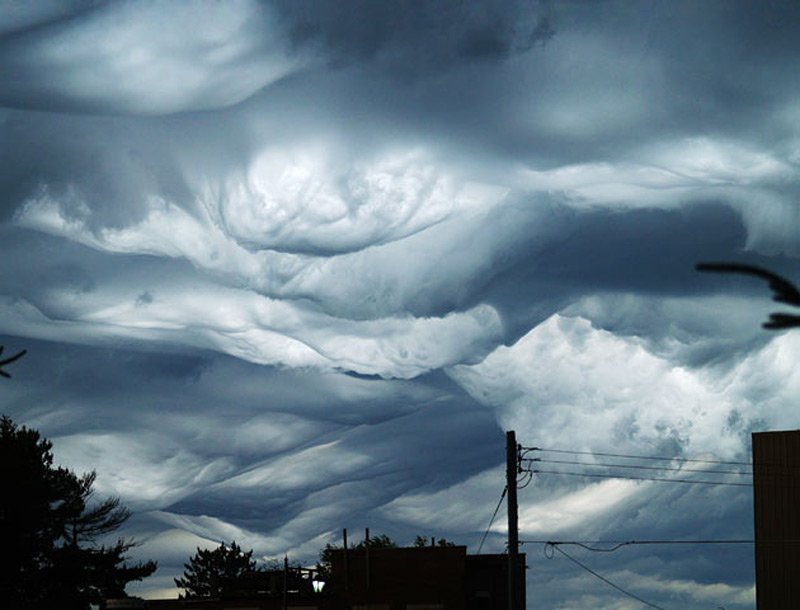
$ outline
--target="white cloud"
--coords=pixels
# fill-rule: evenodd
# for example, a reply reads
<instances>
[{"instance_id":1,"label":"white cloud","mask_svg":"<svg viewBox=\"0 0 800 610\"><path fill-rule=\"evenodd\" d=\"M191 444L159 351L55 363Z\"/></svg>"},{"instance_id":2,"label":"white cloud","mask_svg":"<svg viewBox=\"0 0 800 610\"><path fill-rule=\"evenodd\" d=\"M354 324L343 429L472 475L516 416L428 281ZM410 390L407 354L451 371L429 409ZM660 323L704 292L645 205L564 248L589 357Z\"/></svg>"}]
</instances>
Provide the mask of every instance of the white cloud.
<instances>
[{"instance_id":1,"label":"white cloud","mask_svg":"<svg viewBox=\"0 0 800 610\"><path fill-rule=\"evenodd\" d=\"M485 304L462 313L452 313L440 318L416 318L406 315L374 320L352 321L322 314L302 304L270 299L250 292L200 283L171 282L157 288L152 303L137 302L142 287L128 287L125 294L114 290L87 295L69 295L72 320L51 320L29 303L10 299L0 304L5 313L2 322L8 332L24 332L29 336L46 338L70 336L80 342L91 343L114 337L136 340L160 339L172 343L210 348L261 364L348 370L387 377L410 378L431 370L459 362L470 361L493 347L501 335L502 326L497 312Z\"/></svg>"},{"instance_id":2,"label":"white cloud","mask_svg":"<svg viewBox=\"0 0 800 610\"><path fill-rule=\"evenodd\" d=\"M492 468L449 487L430 492L406 494L393 500L381 508L381 513L390 518L401 520L419 529L454 530L465 532L479 532L485 528L505 484L505 470L500 468Z\"/></svg>"},{"instance_id":3,"label":"white cloud","mask_svg":"<svg viewBox=\"0 0 800 610\"><path fill-rule=\"evenodd\" d=\"M231 458L210 459L187 451L174 441L162 435L149 432L135 435L115 433L74 434L53 439L56 448L55 455L61 462L67 463L78 472L98 471L98 480L95 488L99 494L119 495L125 503L136 509L169 506L199 488L205 487L229 475L234 467Z\"/></svg>"},{"instance_id":4,"label":"white cloud","mask_svg":"<svg viewBox=\"0 0 800 610\"><path fill-rule=\"evenodd\" d=\"M167 565L180 565L188 561L189 557L195 553L197 548L210 549L217 548L222 541L230 544L231 540L218 540L190 532L186 527L178 527L156 532L149 531L137 534L140 544L136 549L136 557L159 556ZM144 514L140 521L145 521L149 528L154 523L170 524L169 518L165 518L164 513L155 511Z\"/></svg>"},{"instance_id":5,"label":"white cloud","mask_svg":"<svg viewBox=\"0 0 800 610\"><path fill-rule=\"evenodd\" d=\"M673 595L686 595L692 599L710 603L755 604L755 586L738 587L719 582L709 583L698 582L694 580L667 579L656 576L624 572L619 574L623 581L634 582L643 590L656 591Z\"/></svg>"},{"instance_id":6,"label":"white cloud","mask_svg":"<svg viewBox=\"0 0 800 610\"><path fill-rule=\"evenodd\" d=\"M211 188L202 198L211 216L219 221L235 240L262 248L349 251L403 238L444 220L456 213L462 214L495 206L507 189L462 180L438 165L434 159L420 150L402 150L383 154L374 159L352 159L352 154L333 145L307 143L299 146L266 149L253 159L244 176L229 176L221 192Z\"/></svg>"},{"instance_id":7,"label":"white cloud","mask_svg":"<svg viewBox=\"0 0 800 610\"><path fill-rule=\"evenodd\" d=\"M674 141L649 143L632 148L615 161L599 161L566 165L544 170L528 169L521 172L522 183L529 188L564 191L576 199L575 204L590 206L607 205L615 208L652 207L672 207L684 205L689 201L700 201L737 195L742 199L749 193L786 183L796 183L800 177L797 167L773 151L757 148L746 143L701 137L693 137Z\"/></svg>"},{"instance_id":8,"label":"white cloud","mask_svg":"<svg viewBox=\"0 0 800 610\"><path fill-rule=\"evenodd\" d=\"M83 18L54 24L42 35L36 33L16 41L16 51L9 66L26 74L0 89L0 96L11 97L24 106L52 105L67 107L83 106L115 113L160 114L224 107L242 101L260 89L301 67L306 61L290 53L287 40L268 6L249 0L239 0L229 3L186 3L170 4L127 2L113 3L90 11Z\"/></svg>"},{"instance_id":9,"label":"white cloud","mask_svg":"<svg viewBox=\"0 0 800 610\"><path fill-rule=\"evenodd\" d=\"M800 249L800 210L794 194L800 181L800 171L782 146L772 150L745 142L700 136L678 140L658 141L633 147L612 161L593 161L564 165L549 169L522 169L516 181L523 188L564 192L569 198L570 204L579 208L606 208L615 209L658 208L674 209L692 202L725 201L739 213L747 231L747 248L762 253L795 255Z\"/></svg>"},{"instance_id":10,"label":"white cloud","mask_svg":"<svg viewBox=\"0 0 800 610\"><path fill-rule=\"evenodd\" d=\"M762 297L744 297L724 295L671 297L662 295L599 292L575 301L561 311L563 315L589 320L594 327L634 339L657 357L674 366L694 367L708 363L736 362L751 349L771 339L760 326L776 308L775 303Z\"/></svg>"},{"instance_id":11,"label":"white cloud","mask_svg":"<svg viewBox=\"0 0 800 610\"><path fill-rule=\"evenodd\" d=\"M454 366L450 373L473 397L495 409L504 428L516 430L526 444L566 446L577 450L606 448L611 445L635 453L651 454L663 443L674 444L688 454L712 452L724 458L735 456L743 450L741 431L729 427L728 418L733 409L731 402L707 384L702 376L689 369L676 367L650 353L635 339L617 337L608 332L594 329L586 320L555 315L510 347L499 347L480 364Z\"/></svg>"},{"instance_id":12,"label":"white cloud","mask_svg":"<svg viewBox=\"0 0 800 610\"><path fill-rule=\"evenodd\" d=\"M299 489L318 486L329 481L340 481L345 477L358 476L358 471L373 463L370 456L341 447L338 442L332 441L294 453L255 467L227 480L219 485L224 489L234 489L242 487L257 487L264 490Z\"/></svg>"},{"instance_id":13,"label":"white cloud","mask_svg":"<svg viewBox=\"0 0 800 610\"><path fill-rule=\"evenodd\" d=\"M761 349L748 354L737 366L715 377L712 382L737 407L737 411L752 420L753 424L758 427L754 431L773 429L792 429L798 426L795 407L796 397L800 391L800 373L796 364L800 359L800 337L795 333L785 333L778 336Z\"/></svg>"},{"instance_id":14,"label":"white cloud","mask_svg":"<svg viewBox=\"0 0 800 610\"><path fill-rule=\"evenodd\" d=\"M629 501L644 486L640 483L616 479L612 479L589 485L581 489L565 493L559 497L527 504L519 512L519 527L523 537L552 537L581 527L585 530L590 525L596 525L599 519L607 515L610 511L621 508L622 503ZM497 525L496 530L506 532L507 526Z\"/></svg>"},{"instance_id":15,"label":"white cloud","mask_svg":"<svg viewBox=\"0 0 800 610\"><path fill-rule=\"evenodd\" d=\"M273 174L237 178L235 170L221 179L227 181L221 191L211 188L208 177L195 185L195 203L188 208L162 196L143 194L137 202L137 220L118 226L97 226L98 210L75 188L62 195L42 189L25 201L15 215L15 225L65 237L103 252L185 258L198 268L213 273L218 281L251 289L275 298L311 300L340 317L358 318L391 316L409 311L424 298L432 301L449 300L452 289L490 269L492 260L525 239L547 231L533 227L535 217L547 214L548 201L522 206L523 195L506 200L507 189L468 180L412 149L371 160L353 159L349 165L331 168L335 150L318 151L287 148L268 152ZM512 233L499 243L493 231ZM301 171L291 159L298 157L306 164ZM327 249L345 252L337 256L327 254Z\"/></svg>"},{"instance_id":16,"label":"white cloud","mask_svg":"<svg viewBox=\"0 0 800 610\"><path fill-rule=\"evenodd\" d=\"M33 348L16 369L2 407L53 437L58 457L77 470L98 469L98 488L142 510L129 526L148 542L137 557L165 559L160 575L135 591L174 592L170 578L198 546L234 538L265 556L288 551L308 559L341 525L382 527L404 540L423 530L472 544L480 539L503 485L498 421L525 442L582 450L746 458L748 433L755 428L796 427L799 345L793 334L767 335L758 326L774 305L765 297L697 296L702 289L681 279L655 287L640 278L639 243L675 279L677 263L657 248L690 242L700 248L717 212L690 228L695 202L734 210L745 229L729 216L713 252L740 257L743 249L794 256L798 253L796 34L759 9L597 7L592 3L485 5L465 12L401 12L386 3L367 3L375 21L334 8L303 15L303 4L244 1L210 4L121 2L92 6L0 4L14 33L0 41L0 56L9 74L0 82L3 238L6 257L0 280L0 329ZM520 515L527 533L650 531L668 537L687 530L726 532L751 526L747 492L613 481L591 485L541 475L525 492ZM615 554L607 573L627 583L639 579L654 596L752 606L743 575L723 585L703 550L646 564ZM590 576L564 577L562 564L545 573L552 607L627 608L633 604L595 589ZM547 12L556 35L543 47L540 16ZM502 519L498 520L486 548L502 550ZM621 267L595 274L594 257ZM757 28L769 20L769 45ZM741 44L751 45L741 71Z\"/></svg>"}]
</instances>

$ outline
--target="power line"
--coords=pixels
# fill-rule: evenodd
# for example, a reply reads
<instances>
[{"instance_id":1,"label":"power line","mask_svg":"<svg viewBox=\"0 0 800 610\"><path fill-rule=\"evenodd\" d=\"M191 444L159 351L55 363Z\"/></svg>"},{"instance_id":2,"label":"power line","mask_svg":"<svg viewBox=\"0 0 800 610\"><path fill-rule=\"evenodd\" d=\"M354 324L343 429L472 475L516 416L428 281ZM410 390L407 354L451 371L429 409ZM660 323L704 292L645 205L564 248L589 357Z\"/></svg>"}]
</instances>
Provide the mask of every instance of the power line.
<instances>
[{"instance_id":1,"label":"power line","mask_svg":"<svg viewBox=\"0 0 800 610\"><path fill-rule=\"evenodd\" d=\"M504 499L509 488L505 486L501 494L500 498L487 527L484 533L478 548L477 554L480 554L484 543L487 537L494 520L495 519Z\"/></svg>"},{"instance_id":2,"label":"power line","mask_svg":"<svg viewBox=\"0 0 800 610\"><path fill-rule=\"evenodd\" d=\"M662 607L647 601L640 597L622 588L576 559L555 545L550 545L550 548L560 553L568 559L583 569L625 595L632 598L649 607L659 610L666 610ZM552 559L552 554L547 557Z\"/></svg>"},{"instance_id":3,"label":"power line","mask_svg":"<svg viewBox=\"0 0 800 610\"><path fill-rule=\"evenodd\" d=\"M522 451L536 451L567 454L578 455L587 455L607 457L614 457L636 459L664 461L671 461L731 465L752 466L752 462L742 462L692 458L653 456L596 452L582 451L534 447L522 447Z\"/></svg>"},{"instance_id":4,"label":"power line","mask_svg":"<svg viewBox=\"0 0 800 610\"><path fill-rule=\"evenodd\" d=\"M612 463L602 463L604 462L592 463L569 460L553 460L542 458L525 458L521 462L530 462L559 464L580 465L590 467L611 467L631 469L659 471L692 472L697 472L711 474L725 474L744 475L751 476L753 472L747 472L728 470L714 470L673 467L666 466L662 467Z\"/></svg>"},{"instance_id":5,"label":"power line","mask_svg":"<svg viewBox=\"0 0 800 610\"><path fill-rule=\"evenodd\" d=\"M694 540L595 540L579 540L563 541L541 540L521 540L519 544L542 544L549 546L569 545L578 546L586 550L594 552L612 552L626 546L647 545L722 545L745 544L756 544L754 539L696 539ZM759 541L759 544L798 544L800 540L783 540L781 541ZM593 545L612 545L607 548L599 548Z\"/></svg>"},{"instance_id":6,"label":"power line","mask_svg":"<svg viewBox=\"0 0 800 610\"><path fill-rule=\"evenodd\" d=\"M532 472L536 474L549 474L595 478L620 479L665 482L707 485L749 487L753 487L752 483L739 483L686 479L659 477L640 477L621 474L601 474L543 470L533 469Z\"/></svg>"},{"instance_id":7,"label":"power line","mask_svg":"<svg viewBox=\"0 0 800 610\"><path fill-rule=\"evenodd\" d=\"M542 540L520 540L519 544L570 545L574 545L595 552L611 552L626 546L649 545L733 545L744 544L773 545L785 545L800 544L800 539L754 540L756 539L690 539L686 540L572 540L564 541ZM613 545L608 548L598 548L591 545Z\"/></svg>"}]
</instances>

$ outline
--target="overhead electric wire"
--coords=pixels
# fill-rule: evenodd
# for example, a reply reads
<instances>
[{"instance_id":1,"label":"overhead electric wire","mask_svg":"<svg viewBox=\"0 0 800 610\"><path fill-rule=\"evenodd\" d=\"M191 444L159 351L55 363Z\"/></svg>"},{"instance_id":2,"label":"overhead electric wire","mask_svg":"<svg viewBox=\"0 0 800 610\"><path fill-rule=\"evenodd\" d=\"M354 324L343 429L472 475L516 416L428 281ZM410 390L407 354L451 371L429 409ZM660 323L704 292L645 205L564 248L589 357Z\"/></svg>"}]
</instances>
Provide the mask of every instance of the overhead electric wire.
<instances>
[{"instance_id":1,"label":"overhead electric wire","mask_svg":"<svg viewBox=\"0 0 800 610\"><path fill-rule=\"evenodd\" d=\"M518 471L534 474L547 474L578 477L680 483L684 484L747 487L753 488L753 482L729 482L730 477L754 477L752 462L711 459L656 456L527 447L519 445L517 456ZM551 559L555 550L581 568L623 594L649 607L658 610L664 609L619 586L563 550L560 545L574 545L591 552L611 553L624 547L636 545L684 545L688 544L711 545L725 545L756 544L756 540L746 539L716 540L707 539L691 540L546 541L536 540L519 540L519 544L543 543L545 547L545 556ZM529 457L531 452L566 454L572 456L585 456L615 458L667 463L662 465L654 464L603 462L592 463L568 459L561 460L544 457ZM535 463L578 466L586 469L595 468L647 471L666 476L635 476L625 473L580 472L537 469ZM669 477L670 472L679 473L698 473L706 476L702 479ZM760 541L757 544L800 544L800 540ZM709 465L707 468L684 467L685 464ZM723 466L744 467L748 468L725 469ZM772 464L758 464L757 468L763 468ZM718 475L722 480L707 480ZM710 465L722 466L724 468L714 468ZM765 480L758 484L764 486Z\"/></svg>"},{"instance_id":2,"label":"overhead electric wire","mask_svg":"<svg viewBox=\"0 0 800 610\"><path fill-rule=\"evenodd\" d=\"M800 545L800 539L754 540L756 539L699 539L677 540L629 540L625 541L617 540L569 540L561 541L541 540L520 540L518 544L540 544L553 546L564 545L578 546L592 552L612 552L627 546L652 545L736 545L743 544L764 546L781 545ZM613 545L608 548L599 548L591 545Z\"/></svg>"},{"instance_id":3,"label":"overhead electric wire","mask_svg":"<svg viewBox=\"0 0 800 610\"><path fill-rule=\"evenodd\" d=\"M525 458L521 462L530 462L560 464L578 465L592 467L611 467L642 470L663 471L688 472L697 472L711 474L723 474L744 475L751 476L753 472L747 472L728 470L713 470L673 467L667 466L662 467L654 466L648 466L629 464L607 463L600 462L596 463L568 460L553 460L541 458Z\"/></svg>"},{"instance_id":4,"label":"overhead electric wire","mask_svg":"<svg viewBox=\"0 0 800 610\"><path fill-rule=\"evenodd\" d=\"M508 486L505 486L501 494L500 498L496 507L492 515L488 525L484 533L478 548L477 554L480 554L484 543L487 537L491 527L493 523L502 504L508 490Z\"/></svg>"},{"instance_id":5,"label":"overhead electric wire","mask_svg":"<svg viewBox=\"0 0 800 610\"><path fill-rule=\"evenodd\" d=\"M534 474L532 470L526 470L519 468L525 475L522 480L525 482L520 483L519 479L517 482L518 489L525 489L532 481L534 477Z\"/></svg>"},{"instance_id":6,"label":"overhead electric wire","mask_svg":"<svg viewBox=\"0 0 800 610\"><path fill-rule=\"evenodd\" d=\"M556 471L533 469L532 472L536 474L549 474L595 478L619 479L649 481L680 483L691 484L728 486L749 487L753 487L752 483L741 483L686 479L659 477L640 477L621 474L602 474L560 471Z\"/></svg>"},{"instance_id":7,"label":"overhead electric wire","mask_svg":"<svg viewBox=\"0 0 800 610\"><path fill-rule=\"evenodd\" d=\"M613 588L627 596L632 598L649 607L659 610L666 610L662 607L647 601L633 593L629 592L587 566L564 551L556 545L550 545L550 548L556 550L568 559L583 569L604 582ZM551 554L548 558L552 558Z\"/></svg>"},{"instance_id":8,"label":"overhead electric wire","mask_svg":"<svg viewBox=\"0 0 800 610\"><path fill-rule=\"evenodd\" d=\"M626 454L568 450L536 447L521 447L525 452L535 451L579 455L588 455L606 457L614 457L635 459L665 461L672 461L729 465L752 466L752 462L743 462L693 458L684 458L675 456L671 457L659 456L650 456Z\"/></svg>"},{"instance_id":9,"label":"overhead electric wire","mask_svg":"<svg viewBox=\"0 0 800 610\"><path fill-rule=\"evenodd\" d=\"M756 540L750 539L697 539L693 540L593 540L568 540L564 541L542 540L520 540L519 544L542 544L552 546L566 545L577 546L592 552L612 552L626 546L649 545L720 545L743 544L755 544ZM759 544L798 544L800 540L784 540L782 541L759 541ZM600 548L591 545L612 545L608 548Z\"/></svg>"}]
</instances>

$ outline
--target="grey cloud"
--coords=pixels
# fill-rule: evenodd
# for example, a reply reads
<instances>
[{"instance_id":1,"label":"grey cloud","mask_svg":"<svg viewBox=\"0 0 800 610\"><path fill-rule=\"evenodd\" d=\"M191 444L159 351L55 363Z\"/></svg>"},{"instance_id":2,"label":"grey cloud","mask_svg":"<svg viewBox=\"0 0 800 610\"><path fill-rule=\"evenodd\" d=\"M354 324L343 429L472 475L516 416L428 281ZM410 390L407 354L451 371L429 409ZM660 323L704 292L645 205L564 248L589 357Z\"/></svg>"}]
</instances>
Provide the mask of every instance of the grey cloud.
<instances>
[{"instance_id":1,"label":"grey cloud","mask_svg":"<svg viewBox=\"0 0 800 610\"><path fill-rule=\"evenodd\" d=\"M277 2L276 6L283 15L295 46L321 44L329 62L334 65L355 62L376 61L403 75L415 77L424 72L442 70L460 62L503 59L514 53L525 52L538 43L544 43L552 34L545 7L540 3L500 0L474 5L451 1L433 4L412 0L387 4L359 0L349 3L346 11L335 5L310 2Z\"/></svg>"},{"instance_id":2,"label":"grey cloud","mask_svg":"<svg viewBox=\"0 0 800 610\"><path fill-rule=\"evenodd\" d=\"M90 11L102 4L102 0L68 0L64 1L52 0L46 0L34 3L21 3L14 0L4 0L0 5L0 10L3 14L3 20L0 26L0 37L12 35L17 35L22 32L49 26L54 23L81 17L85 12Z\"/></svg>"},{"instance_id":3,"label":"grey cloud","mask_svg":"<svg viewBox=\"0 0 800 610\"><path fill-rule=\"evenodd\" d=\"M677 365L694 368L713 363L736 363L747 354L762 347L773 338L761 329L761 322L774 308L771 302L764 299L763 294L753 293L746 296L732 296L745 287L729 284L725 293L699 297L654 295L642 295L627 291L595 294L573 302L562 311L567 315L575 315L591 321L594 327L610 331L619 336L635 337L647 344L649 350Z\"/></svg>"},{"instance_id":4,"label":"grey cloud","mask_svg":"<svg viewBox=\"0 0 800 610\"><path fill-rule=\"evenodd\" d=\"M0 102L7 106L50 111L99 112L114 114L164 114L229 106L249 97L254 92L296 70L302 63L301 58L289 56L283 36L272 23L271 11L267 5L245 1L234 4L204 5L181 4L160 6L131 2L99 4L66 19L58 19L6 36L0 43L0 54L6 67L6 77L0 90Z\"/></svg>"},{"instance_id":5,"label":"grey cloud","mask_svg":"<svg viewBox=\"0 0 800 610\"><path fill-rule=\"evenodd\" d=\"M357 2L346 11L327 5L296 3L261 4L246 2L198 10L189 5L170 6L167 16L149 6L134 3L90 4L65 18L30 15L20 17L20 23L41 21L38 27L18 30L0 43L0 52L9 70L0 98L8 106L60 111L159 114L224 107L238 103L268 85L304 67L321 45L322 60L337 63L376 58L406 78L422 71L438 71L462 62L502 59L544 42L553 34L544 9L531 3L503 1L477 7L453 3L447 5L412 2L392 5ZM197 19L197 14L214 12L214 18ZM93 67L89 72L84 66L90 57ZM156 33L148 39L142 32ZM288 50L291 39L296 51Z\"/></svg>"},{"instance_id":6,"label":"grey cloud","mask_svg":"<svg viewBox=\"0 0 800 610\"><path fill-rule=\"evenodd\" d=\"M84 219L93 229L126 225L141 219L148 196L158 196L187 201L188 192L168 143L169 133L160 126L152 124L137 124L113 118L63 117L51 114L28 114L12 111L7 113L0 127L4 134L0 155L4 168L2 183L4 187L3 207L7 216L27 200L44 196L58 199L67 218Z\"/></svg>"},{"instance_id":7,"label":"grey cloud","mask_svg":"<svg viewBox=\"0 0 800 610\"><path fill-rule=\"evenodd\" d=\"M365 519L374 509L404 492L432 486L448 485L469 474L476 465L500 455L497 442L487 442L491 437L479 431L478 422L490 425L489 413L464 401L464 396L444 396L435 404L377 422L338 432L331 439L321 438L316 444L252 467L236 477L220 483L175 506L173 510L198 514L217 514L232 492L242 499L240 506L229 514L235 520L264 519L258 508L287 502L307 510L319 505L320 498L307 496L325 491L325 504L348 502L348 519ZM434 442L420 431L421 427L443 428L446 424L448 438ZM315 525L318 533L337 528L338 524L328 517ZM269 519L275 528L292 516L271 510ZM459 448L465 444L474 447L467 459ZM435 472L427 469L431 459L441 465ZM396 462L394 455L406 455L402 464Z\"/></svg>"},{"instance_id":8,"label":"grey cloud","mask_svg":"<svg viewBox=\"0 0 800 610\"><path fill-rule=\"evenodd\" d=\"M375 509L401 494L451 485L490 462L501 459L500 435L489 412L468 399L449 381L436 375L414 384L265 369L210 354L142 351L56 345L29 340L25 343L37 367L19 367L3 411L54 439L57 460L79 470L98 468L99 493L116 493L140 513L131 530L149 539L180 522L211 541L237 531L265 552L277 553L301 546L352 521L351 527L369 523L390 529L395 536L410 540L417 532L399 519L388 518ZM270 483L244 484L262 469L285 463L292 472L282 472ZM146 515L156 507L176 516L154 524ZM345 454L316 455L313 448L333 443ZM433 444L425 430L429 428L451 432ZM53 370L53 375L42 380L36 370ZM320 505L330 507L324 515L316 513ZM14 340L4 337L3 344L14 345ZM398 463L396 456L403 454L408 458ZM339 472L334 477L325 464ZM440 465L431 471L430 460ZM464 443L473 448L465 455ZM345 456L359 456L354 463Z\"/></svg>"},{"instance_id":9,"label":"grey cloud","mask_svg":"<svg viewBox=\"0 0 800 610\"><path fill-rule=\"evenodd\" d=\"M733 487L711 487L693 488L679 483L634 483L635 493L628 496L612 510L593 514L590 519L565 528L528 531L523 528L520 538L531 540L645 540L750 539L752 535L752 498L749 490ZM612 553L590 553L576 546L562 546L565 551L625 588L659 605L677 604L724 603L725 607L750 608L753 602L752 577L753 564L752 547L748 545L648 545L623 547ZM588 607L592 602L578 601L583 596L596 596L607 604L619 603L623 599L600 582L588 577L579 584L582 571L556 552L550 561L543 556L541 544L525 544L530 572L528 587L536 587L547 598L541 602L557 606L559 597L554 591L554 581L568 589L571 603ZM540 475L530 487L520 493L521 512L543 513L540 508L572 490L594 486L554 475ZM602 503L609 490L598 489L593 503ZM605 549L611 545L596 545ZM689 554L694 558L687 564Z\"/></svg>"},{"instance_id":10,"label":"grey cloud","mask_svg":"<svg viewBox=\"0 0 800 610\"><path fill-rule=\"evenodd\" d=\"M760 283L696 274L697 260L747 260L795 278L798 247L797 10L793 5L664 3L643 8L627 2L497 3L474 5L415 3L247 3L215 5L216 19L204 18L189 4L42 5L14 15L0 45L11 78L0 84L0 208L2 345L30 349L3 388L3 411L55 438L57 454L75 468L97 468L104 492L120 493L139 510L130 530L147 540L140 557L164 559L162 573L139 591L166 591L195 546L233 537L267 556L284 552L307 560L343 526L386 531L402 541L422 532L476 544L502 490L502 427L515 426L522 441L587 449L619 448L645 454L745 456L747 433L760 427L795 427L797 341L792 334L766 335L757 326L773 304ZM521 507L528 533L544 537L747 537L749 498L738 491L616 481L600 486L542 475L523 492ZM582 558L603 573L662 605L751 607L751 562L746 551L725 558L717 549L632 549ZM529 586L544 606L598 608L626 603L563 560L547 560L529 546ZM486 548L503 552L503 526L497 523Z\"/></svg>"},{"instance_id":11,"label":"grey cloud","mask_svg":"<svg viewBox=\"0 0 800 610\"><path fill-rule=\"evenodd\" d=\"M785 419L776 408L786 400L780 384L765 380L759 385L747 372L757 368L763 376L780 348L770 343L735 363L687 370L647 350L636 337L624 338L594 328L585 320L555 316L539 326L512 346L500 348L478 365L453 367L449 374L475 398L495 410L503 427L520 431L532 430L552 444L591 447L612 443L615 452L651 455L692 454L707 451L728 459L738 459L746 450L749 428L760 425L777 425ZM748 397L752 382L757 384L753 392L761 397L757 407ZM787 337L783 349L795 350L795 343ZM540 447L543 440L530 442Z\"/></svg>"}]
</instances>

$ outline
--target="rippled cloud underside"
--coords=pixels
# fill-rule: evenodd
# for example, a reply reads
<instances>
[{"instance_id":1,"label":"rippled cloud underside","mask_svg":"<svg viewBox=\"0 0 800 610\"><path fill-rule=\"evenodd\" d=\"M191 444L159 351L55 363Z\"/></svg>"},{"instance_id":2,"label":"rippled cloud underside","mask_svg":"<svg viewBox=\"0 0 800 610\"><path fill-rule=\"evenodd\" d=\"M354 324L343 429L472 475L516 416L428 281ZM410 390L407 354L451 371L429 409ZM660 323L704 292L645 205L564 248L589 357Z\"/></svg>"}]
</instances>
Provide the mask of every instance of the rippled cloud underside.
<instances>
[{"instance_id":1,"label":"rippled cloud underside","mask_svg":"<svg viewBox=\"0 0 800 610\"><path fill-rule=\"evenodd\" d=\"M175 595L172 579L195 549L233 540L264 558L289 557L310 564L324 543L367 526L407 544L418 534L446 537L476 550L504 485L504 430L514 429L523 444L571 450L748 461L751 431L799 427L800 334L764 332L759 324L774 307L764 286L750 279L713 277L693 271L700 260L737 260L760 264L797 280L800 251L800 9L790 3L481 2L241 2L224 3L0 2L0 245L0 332L7 349L29 349L2 384L1 411L53 439L57 460L79 471L96 469L98 493L119 495L136 513L124 533L142 540L134 555L159 560L159 572L129 591L150 597ZM540 475L519 495L522 539L749 538L753 535L750 489ZM606 577L663 607L753 607L753 548L627 548L583 559ZM541 608L634 608L618 593L558 556L550 560L528 544L528 593ZM483 550L502 553L506 526L497 520Z\"/></svg>"}]
</instances>

